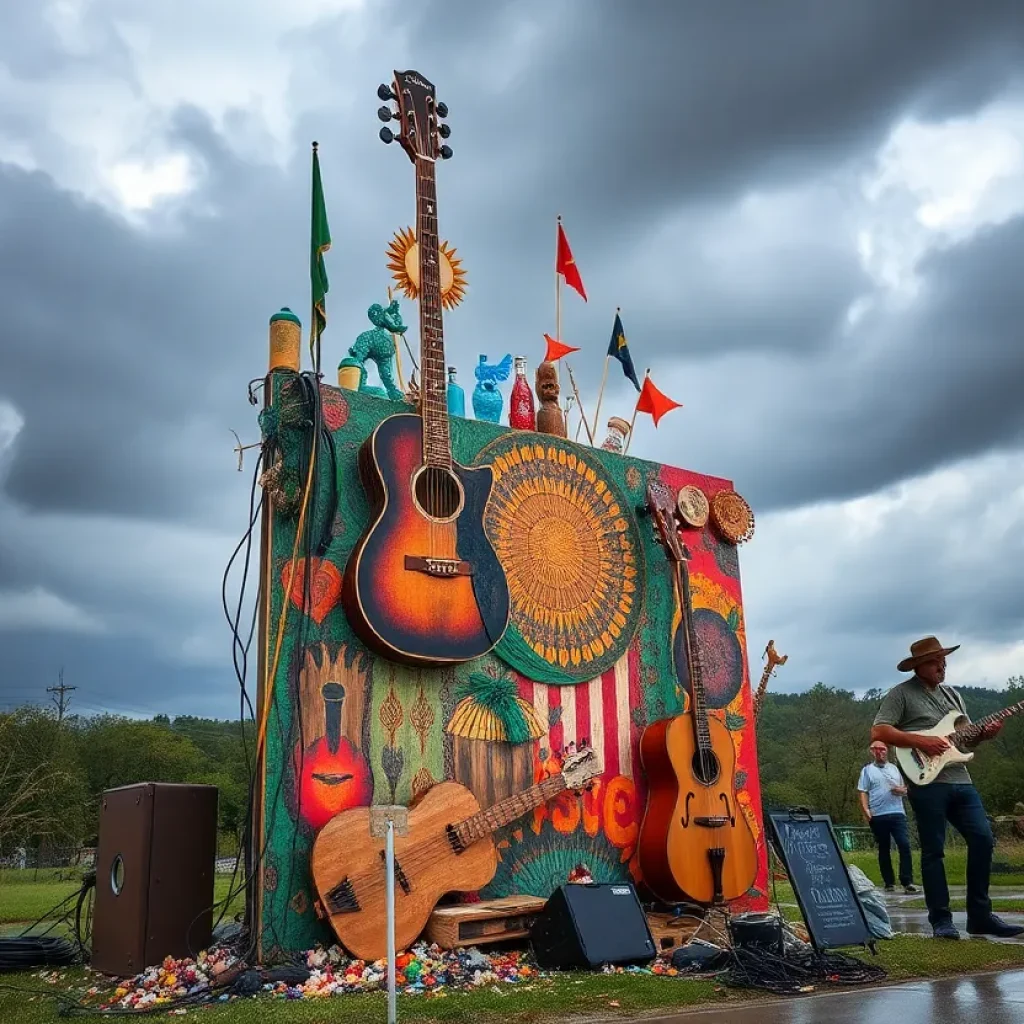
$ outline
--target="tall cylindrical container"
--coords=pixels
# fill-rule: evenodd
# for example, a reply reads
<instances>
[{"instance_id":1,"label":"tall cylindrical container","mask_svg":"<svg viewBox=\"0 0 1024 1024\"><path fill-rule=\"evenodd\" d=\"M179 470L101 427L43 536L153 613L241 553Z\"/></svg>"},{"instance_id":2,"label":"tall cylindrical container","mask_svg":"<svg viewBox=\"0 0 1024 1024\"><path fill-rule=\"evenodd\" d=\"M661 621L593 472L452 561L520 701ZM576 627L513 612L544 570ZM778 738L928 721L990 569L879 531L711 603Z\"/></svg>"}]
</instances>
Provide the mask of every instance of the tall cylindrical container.
<instances>
[{"instance_id":1,"label":"tall cylindrical container","mask_svg":"<svg viewBox=\"0 0 1024 1024\"><path fill-rule=\"evenodd\" d=\"M447 408L449 415L457 416L465 418L465 398L464 389L456 382L456 367L448 366L447 398Z\"/></svg>"},{"instance_id":2,"label":"tall cylindrical container","mask_svg":"<svg viewBox=\"0 0 1024 1024\"><path fill-rule=\"evenodd\" d=\"M300 319L289 308L285 307L270 318L269 337L269 370L291 370L298 373L300 369L301 337L302 331Z\"/></svg>"},{"instance_id":3,"label":"tall cylindrical container","mask_svg":"<svg viewBox=\"0 0 1024 1024\"><path fill-rule=\"evenodd\" d=\"M525 430L536 430L536 412L534 395L526 376L526 358L521 356L516 356L514 360L515 377L510 397L509 416L509 425L514 428Z\"/></svg>"}]
</instances>

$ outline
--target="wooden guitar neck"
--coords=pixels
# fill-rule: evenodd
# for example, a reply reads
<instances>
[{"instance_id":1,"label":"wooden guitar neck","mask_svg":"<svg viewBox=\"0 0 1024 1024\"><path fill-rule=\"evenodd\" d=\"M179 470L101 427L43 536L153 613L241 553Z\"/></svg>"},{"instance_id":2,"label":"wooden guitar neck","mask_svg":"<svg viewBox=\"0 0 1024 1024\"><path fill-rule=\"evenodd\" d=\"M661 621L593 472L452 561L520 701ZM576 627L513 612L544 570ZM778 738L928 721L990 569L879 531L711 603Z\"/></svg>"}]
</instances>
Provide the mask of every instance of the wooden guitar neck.
<instances>
[{"instance_id":1,"label":"wooden guitar neck","mask_svg":"<svg viewBox=\"0 0 1024 1024\"><path fill-rule=\"evenodd\" d=\"M444 350L435 171L435 161L420 157L416 161L417 236L420 290L421 380L421 413L423 420L423 456L425 465L450 469L452 461L446 397L446 363Z\"/></svg>"},{"instance_id":2,"label":"wooden guitar neck","mask_svg":"<svg viewBox=\"0 0 1024 1024\"><path fill-rule=\"evenodd\" d=\"M775 649L773 640L769 640L764 653L767 662L753 699L753 712L755 721L760 713L767 687L768 681L777 666L784 665L788 660L788 655L779 656Z\"/></svg>"}]
</instances>

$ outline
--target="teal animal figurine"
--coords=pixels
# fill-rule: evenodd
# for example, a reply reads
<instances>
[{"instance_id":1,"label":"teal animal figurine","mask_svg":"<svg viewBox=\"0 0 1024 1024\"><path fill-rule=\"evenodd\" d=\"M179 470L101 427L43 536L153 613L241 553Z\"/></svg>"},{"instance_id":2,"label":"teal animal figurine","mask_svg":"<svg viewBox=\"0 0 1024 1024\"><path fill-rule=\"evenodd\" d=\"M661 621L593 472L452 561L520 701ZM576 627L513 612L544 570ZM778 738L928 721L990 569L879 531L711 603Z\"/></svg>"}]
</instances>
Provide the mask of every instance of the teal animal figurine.
<instances>
[{"instance_id":1,"label":"teal animal figurine","mask_svg":"<svg viewBox=\"0 0 1024 1024\"><path fill-rule=\"evenodd\" d=\"M486 355L480 354L479 362L474 371L477 382L472 394L472 405L476 419L497 423L501 420L503 400L501 393L497 388L497 382L507 380L510 375L513 361L511 354L507 354L498 364L488 364Z\"/></svg>"},{"instance_id":2,"label":"teal animal figurine","mask_svg":"<svg viewBox=\"0 0 1024 1024\"><path fill-rule=\"evenodd\" d=\"M376 302L366 311L373 328L361 333L349 350L350 360L343 360L343 365L351 365L353 360L360 365L360 378L359 391L402 402L405 397L396 384L393 371L395 352L394 334L404 334L407 330L399 310L399 303L396 298L386 307ZM383 388L366 385L367 374L365 364L368 359L376 364Z\"/></svg>"}]
</instances>

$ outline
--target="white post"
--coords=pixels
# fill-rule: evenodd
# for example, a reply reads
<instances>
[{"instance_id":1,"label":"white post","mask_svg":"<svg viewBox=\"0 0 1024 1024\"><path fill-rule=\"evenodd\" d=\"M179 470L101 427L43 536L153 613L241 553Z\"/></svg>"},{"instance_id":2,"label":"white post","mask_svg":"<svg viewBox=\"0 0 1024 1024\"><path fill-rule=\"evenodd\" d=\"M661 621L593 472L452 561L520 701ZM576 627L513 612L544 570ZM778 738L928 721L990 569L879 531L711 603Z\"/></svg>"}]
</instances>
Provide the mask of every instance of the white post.
<instances>
[{"instance_id":1,"label":"white post","mask_svg":"<svg viewBox=\"0 0 1024 1024\"><path fill-rule=\"evenodd\" d=\"M386 821L385 852L386 880L386 911L388 967L387 972L388 1000L388 1024L397 1024L395 928L395 871L394 822L390 817Z\"/></svg>"}]
</instances>

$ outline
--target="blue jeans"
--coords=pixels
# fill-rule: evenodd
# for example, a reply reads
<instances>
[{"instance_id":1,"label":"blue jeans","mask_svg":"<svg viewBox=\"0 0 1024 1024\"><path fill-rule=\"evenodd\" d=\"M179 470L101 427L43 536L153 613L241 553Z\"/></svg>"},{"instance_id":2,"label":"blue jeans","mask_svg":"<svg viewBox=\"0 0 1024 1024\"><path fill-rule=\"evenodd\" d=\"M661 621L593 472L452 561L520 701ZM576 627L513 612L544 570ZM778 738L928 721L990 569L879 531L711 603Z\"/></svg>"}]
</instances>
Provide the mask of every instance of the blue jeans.
<instances>
[{"instance_id":1,"label":"blue jeans","mask_svg":"<svg viewBox=\"0 0 1024 1024\"><path fill-rule=\"evenodd\" d=\"M878 846L878 859L881 876L886 887L894 886L895 880L891 857L891 841L895 841L899 854L899 877L901 885L907 886L913 883L913 864L906 815L899 813L871 816L870 825Z\"/></svg>"},{"instance_id":2,"label":"blue jeans","mask_svg":"<svg viewBox=\"0 0 1024 1024\"><path fill-rule=\"evenodd\" d=\"M967 922L984 922L991 914L989 885L994 842L990 826L979 795L973 785L934 783L925 787L908 786L908 797L916 817L921 847L921 873L930 923L934 926L952 922L948 889L944 866L944 845L948 821L963 837L967 845Z\"/></svg>"}]
</instances>

